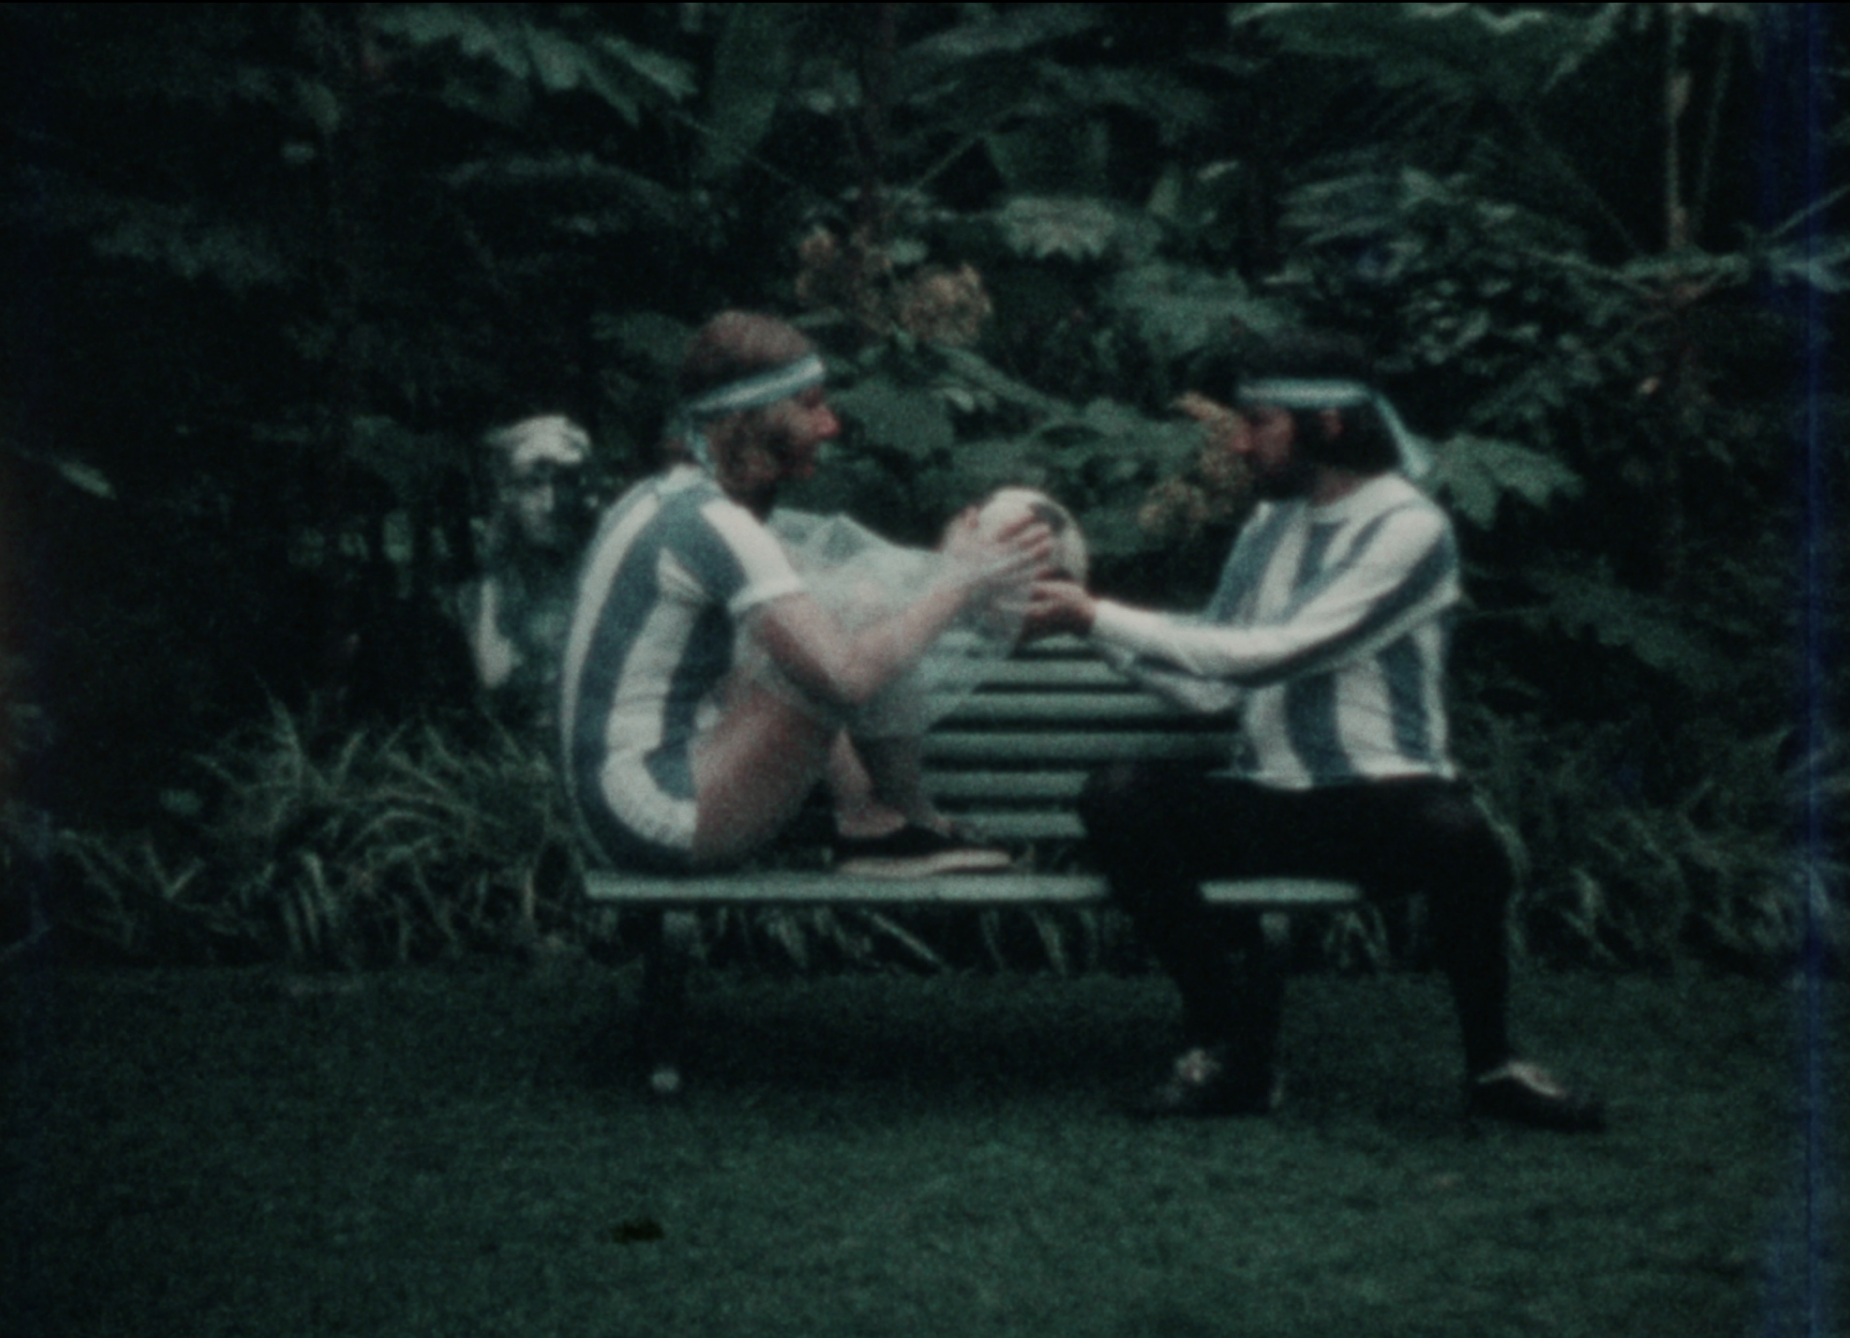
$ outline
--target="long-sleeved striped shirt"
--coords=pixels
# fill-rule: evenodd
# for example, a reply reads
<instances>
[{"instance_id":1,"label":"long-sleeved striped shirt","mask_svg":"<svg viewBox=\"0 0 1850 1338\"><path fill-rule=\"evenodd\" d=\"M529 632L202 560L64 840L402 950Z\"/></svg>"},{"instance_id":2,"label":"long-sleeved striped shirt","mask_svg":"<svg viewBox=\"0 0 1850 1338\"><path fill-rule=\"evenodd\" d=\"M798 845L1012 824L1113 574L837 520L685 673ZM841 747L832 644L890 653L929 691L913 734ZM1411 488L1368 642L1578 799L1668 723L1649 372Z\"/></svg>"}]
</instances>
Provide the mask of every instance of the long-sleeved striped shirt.
<instances>
[{"instance_id":1,"label":"long-sleeved striped shirt","mask_svg":"<svg viewBox=\"0 0 1850 1338\"><path fill-rule=\"evenodd\" d=\"M1458 556L1450 521L1436 504L1398 474L1382 474L1334 503L1287 502L1260 506L1238 538L1207 608L1198 620L1139 611L1101 599L1092 638L1115 661L1191 710L1238 710L1243 746L1236 749L1232 770L1264 785L1297 789L1406 776L1452 776L1443 688L1450 612L1460 598Z\"/></svg>"}]
</instances>

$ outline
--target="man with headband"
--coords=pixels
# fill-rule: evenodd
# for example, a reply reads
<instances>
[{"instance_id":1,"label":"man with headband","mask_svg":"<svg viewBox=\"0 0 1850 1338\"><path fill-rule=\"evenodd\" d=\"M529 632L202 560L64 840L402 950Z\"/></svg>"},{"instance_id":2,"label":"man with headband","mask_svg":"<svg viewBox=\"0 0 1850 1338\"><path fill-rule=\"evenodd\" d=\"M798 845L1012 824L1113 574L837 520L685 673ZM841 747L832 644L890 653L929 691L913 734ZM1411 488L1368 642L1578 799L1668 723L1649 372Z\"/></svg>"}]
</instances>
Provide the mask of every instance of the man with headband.
<instances>
[{"instance_id":1,"label":"man with headband","mask_svg":"<svg viewBox=\"0 0 1850 1338\"><path fill-rule=\"evenodd\" d=\"M960 614L1001 598L1021 599L1052 543L1043 526L1023 526L990 540L960 526L930 584L909 601L849 631L812 597L783 544L764 525L783 483L812 475L822 445L840 430L823 393L823 362L804 335L780 320L729 311L711 320L691 342L680 377L681 406L669 426L670 468L634 488L607 512L583 564L560 677L560 727L567 794L593 857L611 867L683 872L724 866L748 856L785 826L843 747L844 728L859 708L912 669ZM913 843L956 844L936 833L906 830ZM756 669L734 672L748 654Z\"/></svg>"},{"instance_id":2,"label":"man with headband","mask_svg":"<svg viewBox=\"0 0 1850 1338\"><path fill-rule=\"evenodd\" d=\"M1169 1076L1138 1107L1146 1115L1230 1115L1271 1111L1281 1095L1277 1055L1284 981L1274 971L1236 971L1231 949L1257 944L1258 916L1216 915L1198 888L1205 877L1296 876L1350 879L1378 898L1427 893L1436 957L1449 979L1463 1037L1468 1108L1473 1115L1568 1131L1601 1128L1603 1111L1515 1054L1507 1027L1510 972L1505 925L1514 879L1508 854L1449 755L1443 678L1450 612L1460 599L1458 555L1449 518L1408 478L1425 472L1426 453L1370 382L1365 358L1343 341L1308 338L1272 350L1264 374L1244 381L1224 448L1242 460L1261 503L1245 524L1202 617L1185 620L1126 607L1066 582L1037 584L1029 629L1084 634L1114 663L1190 710L1237 713L1239 735L1226 765L1208 769L1158 763L1116 764L1093 775L1079 804L1089 837L1116 895L1183 997L1188 1045Z\"/></svg>"}]
</instances>

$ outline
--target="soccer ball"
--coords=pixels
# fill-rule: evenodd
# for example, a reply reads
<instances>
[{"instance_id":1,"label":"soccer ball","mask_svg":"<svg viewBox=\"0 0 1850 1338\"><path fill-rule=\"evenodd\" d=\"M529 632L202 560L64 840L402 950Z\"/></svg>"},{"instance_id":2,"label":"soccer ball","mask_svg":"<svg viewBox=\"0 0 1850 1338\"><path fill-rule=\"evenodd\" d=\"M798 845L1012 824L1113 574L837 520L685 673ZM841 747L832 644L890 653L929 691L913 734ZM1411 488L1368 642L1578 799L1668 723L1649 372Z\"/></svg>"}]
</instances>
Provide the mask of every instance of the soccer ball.
<instances>
[{"instance_id":1,"label":"soccer ball","mask_svg":"<svg viewBox=\"0 0 1850 1338\"><path fill-rule=\"evenodd\" d=\"M978 533L991 537L1026 515L1032 515L1052 532L1054 543L1051 559L1057 575L1083 584L1087 578L1089 563L1087 546L1077 521L1065 507L1039 490L1023 487L1005 487L994 492L979 505L977 521Z\"/></svg>"}]
</instances>

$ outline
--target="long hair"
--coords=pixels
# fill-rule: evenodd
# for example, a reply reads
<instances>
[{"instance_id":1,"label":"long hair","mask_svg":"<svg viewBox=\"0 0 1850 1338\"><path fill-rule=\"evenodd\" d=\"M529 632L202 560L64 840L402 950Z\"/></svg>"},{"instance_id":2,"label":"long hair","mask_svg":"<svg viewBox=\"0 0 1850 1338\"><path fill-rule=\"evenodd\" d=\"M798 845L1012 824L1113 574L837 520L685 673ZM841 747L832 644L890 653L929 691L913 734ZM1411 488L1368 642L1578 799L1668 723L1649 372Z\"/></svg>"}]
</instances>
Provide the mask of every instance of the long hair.
<instances>
[{"instance_id":1,"label":"long hair","mask_svg":"<svg viewBox=\"0 0 1850 1338\"><path fill-rule=\"evenodd\" d=\"M707 321L689 342L676 385L683 400L772 367L796 361L814 351L814 346L806 336L783 320L751 312L728 309Z\"/></svg>"},{"instance_id":2,"label":"long hair","mask_svg":"<svg viewBox=\"0 0 1850 1338\"><path fill-rule=\"evenodd\" d=\"M1363 474L1377 474L1393 469L1400 463L1398 447L1375 407L1366 404L1337 409L1344 429L1333 437L1326 435L1319 411L1291 410L1296 433L1308 457L1318 463ZM1241 380L1280 378L1341 379L1373 384L1374 367L1361 342L1347 336L1305 333L1281 339L1256 350Z\"/></svg>"}]
</instances>

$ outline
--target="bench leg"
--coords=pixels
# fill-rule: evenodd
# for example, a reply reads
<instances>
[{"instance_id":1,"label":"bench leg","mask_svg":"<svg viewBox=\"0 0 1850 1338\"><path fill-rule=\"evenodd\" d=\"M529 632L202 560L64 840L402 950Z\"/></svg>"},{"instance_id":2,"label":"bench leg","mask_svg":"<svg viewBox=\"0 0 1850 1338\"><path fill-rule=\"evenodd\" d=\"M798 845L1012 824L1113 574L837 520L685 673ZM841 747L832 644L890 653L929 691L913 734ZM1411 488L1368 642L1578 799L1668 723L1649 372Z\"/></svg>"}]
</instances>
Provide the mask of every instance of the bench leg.
<instances>
[{"instance_id":1,"label":"bench leg","mask_svg":"<svg viewBox=\"0 0 1850 1338\"><path fill-rule=\"evenodd\" d=\"M691 912L663 911L655 914L648 932L638 1023L638 1052L650 1071L651 1086L660 1095L670 1095L679 1089L682 1035L685 1021L687 982L698 925Z\"/></svg>"}]
</instances>

